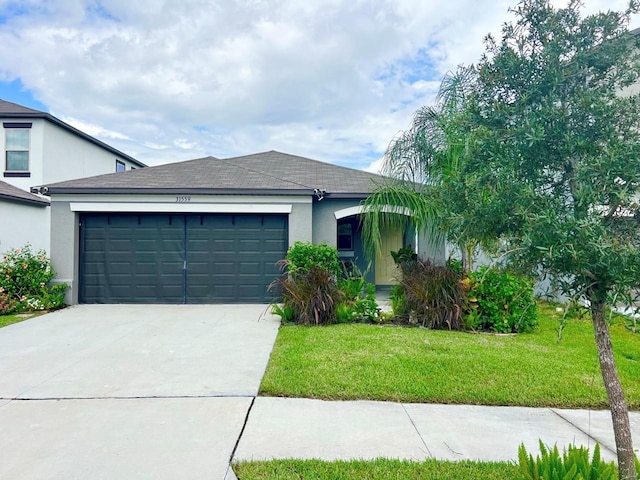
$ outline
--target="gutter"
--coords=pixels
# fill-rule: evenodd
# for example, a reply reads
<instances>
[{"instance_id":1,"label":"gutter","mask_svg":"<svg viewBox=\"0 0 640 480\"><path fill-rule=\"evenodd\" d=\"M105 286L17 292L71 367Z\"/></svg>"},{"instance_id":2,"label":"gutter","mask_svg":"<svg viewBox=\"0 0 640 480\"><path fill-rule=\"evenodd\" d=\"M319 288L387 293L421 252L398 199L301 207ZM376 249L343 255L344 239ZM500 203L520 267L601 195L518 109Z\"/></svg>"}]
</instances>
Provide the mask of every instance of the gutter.
<instances>
[{"instance_id":1,"label":"gutter","mask_svg":"<svg viewBox=\"0 0 640 480\"><path fill-rule=\"evenodd\" d=\"M49 195L66 194L104 194L127 195L152 195L156 194L165 195L230 195L249 196L253 195L276 196L307 196L311 197L316 195L313 189L240 189L172 187L147 188L99 187L94 188L90 187L71 187L43 186L38 189L43 194ZM345 192L343 193L324 193L324 198L329 199L365 199L370 193L352 192Z\"/></svg>"},{"instance_id":2,"label":"gutter","mask_svg":"<svg viewBox=\"0 0 640 480\"><path fill-rule=\"evenodd\" d=\"M3 194L0 194L0 199L15 203L19 203L28 204L36 206L45 207L50 206L50 202L44 199L39 199L39 200Z\"/></svg>"}]
</instances>

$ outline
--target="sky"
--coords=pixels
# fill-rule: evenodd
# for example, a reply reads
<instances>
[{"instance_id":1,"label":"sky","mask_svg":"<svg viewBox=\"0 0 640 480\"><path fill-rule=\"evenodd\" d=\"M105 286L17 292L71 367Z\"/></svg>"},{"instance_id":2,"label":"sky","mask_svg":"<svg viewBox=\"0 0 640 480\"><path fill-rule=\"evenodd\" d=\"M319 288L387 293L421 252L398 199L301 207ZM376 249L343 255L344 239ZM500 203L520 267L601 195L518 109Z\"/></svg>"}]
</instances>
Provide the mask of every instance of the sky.
<instances>
[{"instance_id":1,"label":"sky","mask_svg":"<svg viewBox=\"0 0 640 480\"><path fill-rule=\"evenodd\" d=\"M410 126L412 115L420 106L432 104L443 75L460 65L477 62L484 48L483 37L491 32L499 36L501 24L514 18L507 10L518 2L511 0L227 0L0 0L0 98L45 111L151 166L207 156L229 157L274 150L374 172L379 168L386 147L398 132ZM626 8L626 0L585 0L584 13ZM640 19L633 18L631 28L640 27ZM566 0L554 0L559 7Z\"/></svg>"}]
</instances>

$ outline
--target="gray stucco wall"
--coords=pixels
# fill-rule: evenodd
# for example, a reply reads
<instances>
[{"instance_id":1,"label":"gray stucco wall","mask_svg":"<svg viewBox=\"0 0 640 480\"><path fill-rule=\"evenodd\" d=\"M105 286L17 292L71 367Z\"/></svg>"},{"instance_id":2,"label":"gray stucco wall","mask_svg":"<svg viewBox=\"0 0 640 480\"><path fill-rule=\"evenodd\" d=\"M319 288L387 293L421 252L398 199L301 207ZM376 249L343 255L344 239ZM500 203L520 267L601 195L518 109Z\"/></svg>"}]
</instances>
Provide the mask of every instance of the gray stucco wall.
<instances>
[{"instance_id":1,"label":"gray stucco wall","mask_svg":"<svg viewBox=\"0 0 640 480\"><path fill-rule=\"evenodd\" d=\"M51 207L51 258L52 264L57 274L54 283L65 283L69 286L66 296L66 304L74 304L78 303L78 278L77 274L78 270L79 252L79 226L78 215L70 210L70 201L57 202L52 200Z\"/></svg>"},{"instance_id":2,"label":"gray stucco wall","mask_svg":"<svg viewBox=\"0 0 640 480\"><path fill-rule=\"evenodd\" d=\"M50 227L49 206L14 202L2 199L0 202L0 254L12 249L23 247L26 243L30 243L33 252L44 249L48 257L50 255L49 232Z\"/></svg>"},{"instance_id":3,"label":"gray stucco wall","mask_svg":"<svg viewBox=\"0 0 640 480\"><path fill-rule=\"evenodd\" d=\"M313 208L313 243L320 243L325 242L329 245L336 246L337 238L337 222L334 213L342 209L360 205L360 200L356 199L332 199L326 198L321 201L314 201Z\"/></svg>"}]
</instances>

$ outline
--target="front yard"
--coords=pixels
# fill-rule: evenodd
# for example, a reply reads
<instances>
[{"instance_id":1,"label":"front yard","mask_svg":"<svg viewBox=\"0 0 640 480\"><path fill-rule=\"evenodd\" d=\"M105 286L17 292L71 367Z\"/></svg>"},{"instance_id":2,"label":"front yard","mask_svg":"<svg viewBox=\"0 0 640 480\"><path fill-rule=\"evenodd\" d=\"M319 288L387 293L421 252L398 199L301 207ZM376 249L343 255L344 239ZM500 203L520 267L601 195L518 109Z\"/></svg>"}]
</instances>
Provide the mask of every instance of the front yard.
<instances>
[{"instance_id":1,"label":"front yard","mask_svg":"<svg viewBox=\"0 0 640 480\"><path fill-rule=\"evenodd\" d=\"M534 333L505 336L359 324L337 325L316 328L289 326L281 327L260 391L260 395L337 399L362 399L413 402L579 408L607 408L607 401L600 373L590 318L568 317L561 341L557 341L561 315L552 304L540 303L539 308L540 327ZM631 409L640 410L640 336L626 329L620 318L610 327L620 377Z\"/></svg>"},{"instance_id":2,"label":"front yard","mask_svg":"<svg viewBox=\"0 0 640 480\"><path fill-rule=\"evenodd\" d=\"M328 462L317 460L279 460L260 462L243 462L234 466L234 470L240 479L249 480L332 479L387 480L409 480L432 479L465 480L501 480L513 478L517 475L518 469L517 465L505 462L448 462L433 460L422 462L414 462L385 459L379 459L372 461L363 461L359 460Z\"/></svg>"},{"instance_id":3,"label":"front yard","mask_svg":"<svg viewBox=\"0 0 640 480\"><path fill-rule=\"evenodd\" d=\"M607 408L606 394L601 379L590 318L568 317L559 342L558 334L562 313L556 310L556 306L541 302L538 307L540 325L532 334L498 335L428 330L420 328L351 324L316 327L284 326L280 329L260 391L260 395L340 399L361 399L412 402L579 408ZM517 463L430 460L423 462L378 459L371 461L328 462L317 460L284 460L241 462L234 465L234 469L241 480L314 479L409 479L432 478L473 480L519 478ZM619 316L610 327L617 365L630 408L636 411L640 408L640 336L629 331Z\"/></svg>"}]
</instances>

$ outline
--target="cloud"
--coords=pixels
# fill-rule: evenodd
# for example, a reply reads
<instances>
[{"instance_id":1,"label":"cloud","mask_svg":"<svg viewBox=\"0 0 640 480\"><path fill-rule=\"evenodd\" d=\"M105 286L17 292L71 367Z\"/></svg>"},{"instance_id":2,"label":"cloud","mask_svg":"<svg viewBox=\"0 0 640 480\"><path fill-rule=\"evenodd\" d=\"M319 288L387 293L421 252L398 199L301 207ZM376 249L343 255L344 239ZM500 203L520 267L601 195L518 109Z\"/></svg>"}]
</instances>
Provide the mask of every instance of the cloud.
<instances>
[{"instance_id":1,"label":"cloud","mask_svg":"<svg viewBox=\"0 0 640 480\"><path fill-rule=\"evenodd\" d=\"M179 2L166 0L59 0L55 2L0 0L0 79L18 80L52 111L88 132L148 164L212 155L222 157L275 149L364 169L380 158L393 135L410 124L412 113L422 105L431 103L443 74L462 63L476 62L483 49L482 39L489 31L498 32L515 1L479 2L472 0L453 0L446 2L329 0L325 2L289 0L184 0ZM624 1L616 0L614 7L624 8Z\"/></svg>"}]
</instances>

